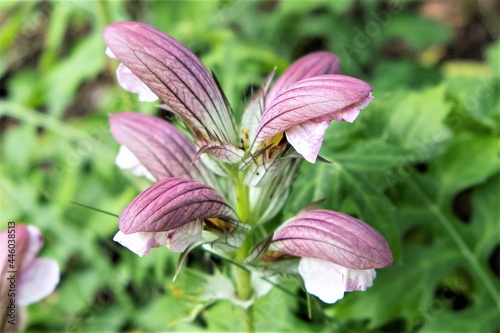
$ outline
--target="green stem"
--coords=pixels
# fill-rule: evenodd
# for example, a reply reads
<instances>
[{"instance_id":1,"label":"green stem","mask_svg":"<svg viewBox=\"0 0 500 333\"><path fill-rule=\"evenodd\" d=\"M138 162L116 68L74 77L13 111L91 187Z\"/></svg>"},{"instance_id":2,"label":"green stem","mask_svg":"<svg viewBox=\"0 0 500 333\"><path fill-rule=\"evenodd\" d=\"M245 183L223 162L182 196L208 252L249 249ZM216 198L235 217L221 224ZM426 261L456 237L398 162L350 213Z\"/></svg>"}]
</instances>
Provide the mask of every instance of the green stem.
<instances>
[{"instance_id":1,"label":"green stem","mask_svg":"<svg viewBox=\"0 0 500 333\"><path fill-rule=\"evenodd\" d=\"M244 182L243 175L240 174L236 182L236 212L240 220L245 223L251 224L249 220L250 212L249 189ZM237 285L237 289L239 297L244 300L247 300L251 298L253 293L251 281L251 273L248 271L240 268L236 268ZM236 252L236 262L242 263L252 248L251 237L247 237L240 248ZM252 305L247 310L243 309L243 321L246 332L253 332L254 330Z\"/></svg>"},{"instance_id":2,"label":"green stem","mask_svg":"<svg viewBox=\"0 0 500 333\"><path fill-rule=\"evenodd\" d=\"M244 178L242 174L239 174L236 183L236 212L239 218L242 222L247 223L250 215L250 210L249 191L248 186L244 182Z\"/></svg>"},{"instance_id":3,"label":"green stem","mask_svg":"<svg viewBox=\"0 0 500 333\"><path fill-rule=\"evenodd\" d=\"M500 309L500 296L497 289L495 288L495 284L490 278L480 264L473 252L469 248L450 220L444 215L440 209L427 195L417 182L410 179L408 183L413 191L427 206L448 233L466 259L483 284L490 294L499 309Z\"/></svg>"},{"instance_id":4,"label":"green stem","mask_svg":"<svg viewBox=\"0 0 500 333\"><path fill-rule=\"evenodd\" d=\"M98 0L97 2L98 16L99 22L101 26L101 30L107 25L111 23L112 21L111 14L109 10L108 6L105 0Z\"/></svg>"}]
</instances>

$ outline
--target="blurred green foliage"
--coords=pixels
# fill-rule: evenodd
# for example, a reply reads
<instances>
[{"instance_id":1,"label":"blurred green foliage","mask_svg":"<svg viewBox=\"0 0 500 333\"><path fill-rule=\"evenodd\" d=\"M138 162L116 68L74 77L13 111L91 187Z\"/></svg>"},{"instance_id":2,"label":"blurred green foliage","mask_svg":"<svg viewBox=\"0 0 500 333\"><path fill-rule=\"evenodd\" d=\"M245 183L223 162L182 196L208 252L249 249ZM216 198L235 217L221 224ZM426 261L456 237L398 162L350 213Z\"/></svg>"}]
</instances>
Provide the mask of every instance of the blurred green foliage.
<instances>
[{"instance_id":1,"label":"blurred green foliage","mask_svg":"<svg viewBox=\"0 0 500 333\"><path fill-rule=\"evenodd\" d=\"M280 74L293 60L310 51L327 50L337 53L343 63L343 73L367 80L374 86L375 99L354 124L337 123L331 125L320 154L332 163L304 164L283 214L272 223L275 227L312 201L327 198L321 206L358 216L386 236L396 257L393 267L379 271L373 287L365 292L350 293L330 307L313 298L312 319L308 318L304 295L293 278L283 277L281 282L294 296L277 289L256 302L256 331L346 331L493 332L499 330L500 299L499 280L500 243L499 84L500 45L493 30L482 46L480 59L456 59L445 52L458 41L456 29L420 14L424 2L353 0L331 1L223 1L4 1L0 2L1 148L0 180L2 224L12 220L41 227L45 241L43 256L55 258L62 268L61 282L55 293L41 302L30 306L28 331L110 331L135 330L152 331L241 330L239 311L227 302L212 304L196 302L205 289L216 286L215 276L188 269L172 282L177 256L164 249L153 250L150 257L140 258L111 240L117 229L117 218L75 205L73 201L117 214L148 183L119 171L113 161L118 147L108 131L107 114L125 110L155 114L156 104L142 103L118 87L114 79L115 63L106 58L101 31L107 23L123 20L138 20L167 32L192 49L217 76L238 118L252 91L276 65ZM189 260L189 267L213 271L213 259L199 250ZM472 8L481 1L456 1ZM482 18L485 12L471 11L469 16Z\"/></svg>"}]
</instances>

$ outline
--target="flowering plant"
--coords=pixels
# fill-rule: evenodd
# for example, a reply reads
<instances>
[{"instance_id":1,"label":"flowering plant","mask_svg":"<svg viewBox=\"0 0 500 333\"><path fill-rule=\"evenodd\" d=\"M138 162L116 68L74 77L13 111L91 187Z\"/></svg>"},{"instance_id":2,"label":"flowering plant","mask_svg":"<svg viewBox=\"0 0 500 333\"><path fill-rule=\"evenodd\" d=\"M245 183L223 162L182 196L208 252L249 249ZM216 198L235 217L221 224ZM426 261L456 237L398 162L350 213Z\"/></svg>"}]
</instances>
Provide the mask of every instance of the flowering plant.
<instances>
[{"instance_id":1,"label":"flowering plant","mask_svg":"<svg viewBox=\"0 0 500 333\"><path fill-rule=\"evenodd\" d=\"M0 271L5 273L4 278L0 283L0 290L1 294L0 305L2 312L0 316L0 332L14 332L22 330L27 322L25 307L46 297L52 293L59 282L60 274L59 266L55 260L47 258L36 258L43 245L42 235L37 227L20 224L14 225L9 225L9 227L0 233Z\"/></svg>"},{"instance_id":2,"label":"flowering plant","mask_svg":"<svg viewBox=\"0 0 500 333\"><path fill-rule=\"evenodd\" d=\"M147 25L135 22L119 22L107 26L104 32L108 56L121 62L117 70L118 83L127 90L136 93L142 101L162 100L162 107L174 113L182 120L187 134L166 121L151 116L133 113L117 113L110 116L111 132L121 146L117 159L118 166L156 182L136 197L119 216L119 230L114 239L141 256L149 254L151 248L167 245L172 252L182 252L181 259L194 247L200 245L206 250L237 265L233 275L226 278L237 286L236 290L212 295L213 299L225 298L250 311L253 301L268 290L258 280L285 273L301 276L307 291L328 303L333 303L343 297L345 291L364 290L372 285L376 269L392 265L392 254L386 241L378 232L362 221L341 213L308 207L272 232L266 232L267 223L280 213L302 161L316 163L327 126L333 121L353 122L361 111L372 99L372 88L366 82L340 74L340 62L333 53L319 52L305 56L291 65L269 90L274 72L270 74L243 112L241 125L237 126L231 109L217 81L194 54L173 38Z\"/></svg>"}]
</instances>

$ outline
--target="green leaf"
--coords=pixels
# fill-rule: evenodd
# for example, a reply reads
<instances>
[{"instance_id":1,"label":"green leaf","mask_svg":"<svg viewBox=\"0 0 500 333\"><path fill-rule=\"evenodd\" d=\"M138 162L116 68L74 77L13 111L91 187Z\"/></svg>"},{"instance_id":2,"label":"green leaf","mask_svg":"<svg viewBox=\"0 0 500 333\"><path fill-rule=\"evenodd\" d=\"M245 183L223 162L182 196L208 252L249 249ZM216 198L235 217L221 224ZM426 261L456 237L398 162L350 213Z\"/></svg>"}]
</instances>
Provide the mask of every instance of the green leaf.
<instances>
[{"instance_id":1,"label":"green leaf","mask_svg":"<svg viewBox=\"0 0 500 333\"><path fill-rule=\"evenodd\" d=\"M69 20L72 7L70 4L62 2L58 2L54 4L52 15L52 19L50 20L42 56L41 61L40 60L42 70L49 68L53 63L57 61L57 55L61 48L61 45L64 41L64 34L68 29Z\"/></svg>"},{"instance_id":2,"label":"green leaf","mask_svg":"<svg viewBox=\"0 0 500 333\"><path fill-rule=\"evenodd\" d=\"M8 135L5 136L1 146L1 151L4 156L8 156L9 158L4 160L5 167L9 168L11 172L15 173L24 174L31 166L31 161L32 155L36 147L36 128L31 125L28 124L12 128L8 131Z\"/></svg>"},{"instance_id":3,"label":"green leaf","mask_svg":"<svg viewBox=\"0 0 500 333\"><path fill-rule=\"evenodd\" d=\"M430 165L429 173L437 180L440 196L447 198L461 190L476 184L483 182L488 178L500 170L500 162L499 157L500 149L497 137L466 137L460 136L454 138L450 143L445 153L433 161Z\"/></svg>"},{"instance_id":4,"label":"green leaf","mask_svg":"<svg viewBox=\"0 0 500 333\"><path fill-rule=\"evenodd\" d=\"M92 268L87 270L78 272L78 274L72 274L69 278L65 279L64 284L61 285L59 289L58 301L58 305L66 311L76 313L83 310L93 304L96 291L100 288L102 281L98 275L94 274Z\"/></svg>"},{"instance_id":5,"label":"green leaf","mask_svg":"<svg viewBox=\"0 0 500 333\"><path fill-rule=\"evenodd\" d=\"M43 83L46 89L47 102L49 106L49 112L52 116L61 117L66 108L72 101L76 95L76 91L80 84L85 81L94 78L103 69L105 62L105 54L104 56L105 46L102 37L100 33L94 33L80 41L67 58L60 62L43 76Z\"/></svg>"},{"instance_id":6,"label":"green leaf","mask_svg":"<svg viewBox=\"0 0 500 333\"><path fill-rule=\"evenodd\" d=\"M79 321L78 320L68 323L65 329L69 331L92 332L96 332L103 331L103 327L108 332L119 332L126 322L129 320L130 312L124 311L123 307L106 305L104 305L91 307L86 315L82 320L81 325L77 325Z\"/></svg>"},{"instance_id":7,"label":"green leaf","mask_svg":"<svg viewBox=\"0 0 500 333\"><path fill-rule=\"evenodd\" d=\"M422 150L422 154L430 156L435 153L434 146L449 137L450 132L445 126L444 121L450 109L450 105L445 99L445 89L443 85L438 86L426 89L420 92L411 92L396 106L388 124L388 133L390 142L396 142L403 148L418 150Z\"/></svg>"},{"instance_id":8,"label":"green leaf","mask_svg":"<svg viewBox=\"0 0 500 333\"><path fill-rule=\"evenodd\" d=\"M452 333L459 332L498 332L500 325L498 319L499 313L488 296L483 294L481 298L477 297L471 306L463 310L457 311L450 311L447 307L446 300L437 301L433 306L433 310L427 314L425 323L419 332L423 333L446 332Z\"/></svg>"},{"instance_id":9,"label":"green leaf","mask_svg":"<svg viewBox=\"0 0 500 333\"><path fill-rule=\"evenodd\" d=\"M416 61L407 59L401 60L392 60L382 60L375 65L373 76L374 77L370 82L374 87L375 95L377 99L377 92L385 92L407 87L412 88L419 88L439 83L442 75L439 68L431 67L425 67Z\"/></svg>"},{"instance_id":10,"label":"green leaf","mask_svg":"<svg viewBox=\"0 0 500 333\"><path fill-rule=\"evenodd\" d=\"M34 2L25 2L20 5L13 1L3 1L1 5L3 7L9 5L17 5L18 8L0 8L6 11L10 11L10 15L6 16L4 21L2 23L2 34L0 34L0 48L2 55L7 50L18 37L20 37L23 26L26 28L33 29L35 25L33 19L33 8L36 3Z\"/></svg>"},{"instance_id":11,"label":"green leaf","mask_svg":"<svg viewBox=\"0 0 500 333\"><path fill-rule=\"evenodd\" d=\"M205 313L204 318L207 323L207 331L224 332L242 332L244 328L241 318L243 309L235 307L228 301L221 301L211 307L209 312Z\"/></svg>"},{"instance_id":12,"label":"green leaf","mask_svg":"<svg viewBox=\"0 0 500 333\"><path fill-rule=\"evenodd\" d=\"M39 77L39 73L29 70L27 71L21 71L16 74L9 82L9 86L10 100L12 101L28 107L35 107L41 104L42 100L41 95L42 88L40 84Z\"/></svg>"},{"instance_id":13,"label":"green leaf","mask_svg":"<svg viewBox=\"0 0 500 333\"><path fill-rule=\"evenodd\" d=\"M182 290L174 289L170 289L169 293L153 299L151 301L148 305L144 306L138 310L135 316L131 319L135 321L135 326L148 331L170 331L187 321L192 321L199 312L203 310L204 306L200 304L198 305L185 299L181 299L179 295ZM196 330L201 330L198 326Z\"/></svg>"},{"instance_id":14,"label":"green leaf","mask_svg":"<svg viewBox=\"0 0 500 333\"><path fill-rule=\"evenodd\" d=\"M307 325L305 322L301 321L293 314L296 309L296 303L291 296L276 288L274 288L270 293L258 299L253 307L254 327L256 332L275 331L290 331L315 332L321 325ZM211 307L204 317L208 325L208 331L229 332L237 332L242 331L244 327L241 318L242 308L234 307L230 302L222 301Z\"/></svg>"},{"instance_id":15,"label":"green leaf","mask_svg":"<svg viewBox=\"0 0 500 333\"><path fill-rule=\"evenodd\" d=\"M466 231L470 238L474 239L474 245L473 250L475 254L486 261L490 256L495 247L500 243L500 225L498 218L500 215L500 207L498 204L500 201L500 172L475 189L472 196L473 217L470 224L466 226Z\"/></svg>"},{"instance_id":16,"label":"green leaf","mask_svg":"<svg viewBox=\"0 0 500 333\"><path fill-rule=\"evenodd\" d=\"M386 39L395 38L401 38L413 47L419 50L424 50L435 44L445 44L449 42L453 35L451 28L448 27L437 21L419 16L408 14L402 14L400 15L395 15L390 19L392 19L385 29L384 34Z\"/></svg>"},{"instance_id":17,"label":"green leaf","mask_svg":"<svg viewBox=\"0 0 500 333\"><path fill-rule=\"evenodd\" d=\"M372 287L363 292L357 292L347 293L343 300L332 306L327 311L328 315L345 319L364 320L368 319L370 328L375 328L397 319L407 319L410 325L409 329L414 328L433 311L432 305L434 292L438 284L445 274L453 270L455 265L461 265L462 257L458 251L444 243L437 243L432 246L414 246L407 244L403 249L403 258L402 263L383 270L377 270L377 276Z\"/></svg>"},{"instance_id":18,"label":"green leaf","mask_svg":"<svg viewBox=\"0 0 500 333\"><path fill-rule=\"evenodd\" d=\"M408 151L397 146L387 143L381 139L377 138L372 139L355 141L349 148L339 151L325 151L324 157L328 160L334 163L337 163L350 170L365 172L383 172L399 165L403 157L408 155Z\"/></svg>"},{"instance_id":19,"label":"green leaf","mask_svg":"<svg viewBox=\"0 0 500 333\"><path fill-rule=\"evenodd\" d=\"M426 223L435 230L435 236L436 240L452 240L453 244L460 252L463 257L472 276L477 280L477 284L484 288L496 304L497 307L500 311L500 293L494 281L494 278L487 267L485 258L478 257L471 249L477 241L472 238L470 233L464 232L463 225L457 223L458 221L449 213L448 204L437 201L430 196L428 189L424 189L419 180L415 179L409 179L407 183L410 190L411 197L420 202L423 210L428 211L432 213L432 223ZM422 177L413 177L416 178L424 178Z\"/></svg>"},{"instance_id":20,"label":"green leaf","mask_svg":"<svg viewBox=\"0 0 500 333\"><path fill-rule=\"evenodd\" d=\"M255 321L255 331L277 331L288 332L292 331L309 332L316 332L322 325L315 322L306 323L293 314L299 311L297 299L290 295L274 287L268 294L256 300L253 310ZM290 290L298 287L296 281L291 281L295 287L291 287L290 283L286 283L284 280L277 283Z\"/></svg>"}]
</instances>

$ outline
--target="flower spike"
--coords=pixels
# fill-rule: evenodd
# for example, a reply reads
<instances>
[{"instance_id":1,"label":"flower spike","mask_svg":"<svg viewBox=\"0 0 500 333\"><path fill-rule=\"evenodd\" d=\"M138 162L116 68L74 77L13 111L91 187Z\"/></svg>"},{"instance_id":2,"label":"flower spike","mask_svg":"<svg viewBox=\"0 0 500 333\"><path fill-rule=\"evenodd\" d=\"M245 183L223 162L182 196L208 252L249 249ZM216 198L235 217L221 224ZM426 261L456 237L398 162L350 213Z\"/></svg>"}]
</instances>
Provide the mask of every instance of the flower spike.
<instances>
[{"instance_id":1,"label":"flower spike","mask_svg":"<svg viewBox=\"0 0 500 333\"><path fill-rule=\"evenodd\" d=\"M393 259L389 246L383 236L365 223L347 215L310 206L266 238L248 255L248 247L255 236L259 238L266 236L251 231L275 217L282 209L303 158L313 164L317 159L326 130L332 121L354 122L360 112L372 99L372 87L364 81L340 74L340 62L336 55L326 52L316 52L303 57L292 64L270 89L274 71L269 75L244 111L240 128L236 127L231 109L214 75L209 72L195 55L172 37L145 24L134 22L119 22L107 26L104 32L108 56L122 62L117 71L118 83L127 90L138 94L140 100L151 101L160 98L164 104L159 106L177 114L184 122L195 143L170 124L154 117L136 114L121 113L110 116L111 130L116 140L123 145L117 159L117 164L158 182L137 196L122 212L119 218L119 231L113 239L141 256L149 254L151 248L165 245L175 252L183 252L176 275L190 250L201 244L215 248L221 257L229 250L237 265L258 264L272 273L301 274L306 291L331 304L344 296L345 292L365 289L371 286L376 275L375 269L391 266ZM232 298L233 304L245 307L253 302L247 295L251 290L248 278L240 279L238 274L238 299ZM236 212L227 204L223 196L235 206ZM255 295L259 296L258 288L253 284ZM237 213L244 220L245 224L238 221Z\"/></svg>"}]
</instances>

